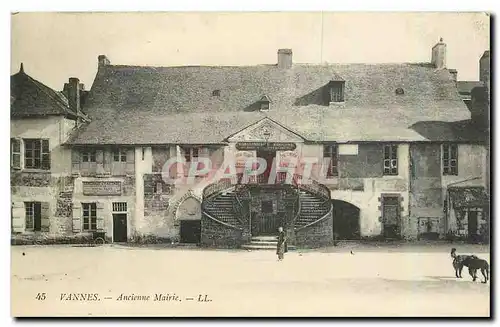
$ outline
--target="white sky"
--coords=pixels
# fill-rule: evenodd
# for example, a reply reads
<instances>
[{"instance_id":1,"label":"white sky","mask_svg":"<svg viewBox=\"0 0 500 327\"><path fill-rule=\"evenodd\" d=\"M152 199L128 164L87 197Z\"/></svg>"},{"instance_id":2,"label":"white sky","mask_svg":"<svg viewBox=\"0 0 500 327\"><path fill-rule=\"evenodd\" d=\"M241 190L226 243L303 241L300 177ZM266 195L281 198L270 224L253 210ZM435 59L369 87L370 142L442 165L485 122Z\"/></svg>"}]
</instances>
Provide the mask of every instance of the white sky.
<instances>
[{"instance_id":1,"label":"white sky","mask_svg":"<svg viewBox=\"0 0 500 327\"><path fill-rule=\"evenodd\" d=\"M79 77L88 89L92 84L97 67L97 55L106 54L113 64L152 65L160 66L183 65L243 65L275 63L277 48L293 48L294 62L307 63L332 62L348 63L357 62L375 63L392 62L430 62L431 47L442 37L447 44L448 67L457 69L461 80L478 80L478 61L484 50L489 49L489 20L484 13L323 13L323 26L321 13L195 13L20 13L12 16L12 46L11 73L17 72L22 61L27 73L54 88L61 89L64 82L71 76Z\"/></svg>"},{"instance_id":2,"label":"white sky","mask_svg":"<svg viewBox=\"0 0 500 327\"><path fill-rule=\"evenodd\" d=\"M97 55L106 54L113 64L152 65L160 66L183 65L243 65L275 63L277 59L277 48L293 48L294 62L305 63L334 62L346 63L353 62L379 63L386 62L430 62L431 47L442 37L447 44L447 66L458 70L459 80L478 80L478 61L483 52L489 48L489 19L484 13L324 13L322 26L321 13L197 13L20 13L12 16L12 44L11 73L17 72L22 61L27 73L59 91L70 76L78 77L89 89L93 81L97 67Z\"/></svg>"}]
</instances>

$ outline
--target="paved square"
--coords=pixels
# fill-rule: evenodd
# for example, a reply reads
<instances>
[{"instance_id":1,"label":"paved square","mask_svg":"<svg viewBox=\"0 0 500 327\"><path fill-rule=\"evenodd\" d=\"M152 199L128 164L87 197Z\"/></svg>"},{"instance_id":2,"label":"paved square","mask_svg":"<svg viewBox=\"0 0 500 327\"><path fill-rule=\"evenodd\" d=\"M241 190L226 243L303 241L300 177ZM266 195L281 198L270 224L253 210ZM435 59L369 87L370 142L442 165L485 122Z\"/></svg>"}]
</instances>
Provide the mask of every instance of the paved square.
<instances>
[{"instance_id":1,"label":"paved square","mask_svg":"<svg viewBox=\"0 0 500 327\"><path fill-rule=\"evenodd\" d=\"M288 253L283 262L277 262L274 251L211 250L172 248L142 248L113 245L99 247L51 246L46 247L12 246L12 315L99 315L197 316L490 316L489 300L490 284L473 283L465 268L462 279L455 279L449 252L451 246L427 247L401 247L347 246L321 250ZM490 261L489 248L479 246L456 246L459 253L474 253ZM69 293L98 293L84 301ZM134 297L142 299L120 300ZM45 299L36 296L43 293Z\"/></svg>"}]
</instances>

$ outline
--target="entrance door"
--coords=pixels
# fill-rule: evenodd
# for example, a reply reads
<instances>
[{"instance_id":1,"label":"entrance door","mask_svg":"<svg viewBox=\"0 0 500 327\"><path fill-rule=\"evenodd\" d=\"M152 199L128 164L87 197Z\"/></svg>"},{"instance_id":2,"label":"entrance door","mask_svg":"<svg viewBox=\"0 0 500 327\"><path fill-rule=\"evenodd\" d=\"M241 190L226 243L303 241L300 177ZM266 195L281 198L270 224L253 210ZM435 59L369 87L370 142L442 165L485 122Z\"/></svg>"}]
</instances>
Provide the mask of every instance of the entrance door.
<instances>
[{"instance_id":1,"label":"entrance door","mask_svg":"<svg viewBox=\"0 0 500 327\"><path fill-rule=\"evenodd\" d=\"M468 213L468 233L469 241L472 242L477 242L478 240L478 212L474 210L469 210Z\"/></svg>"},{"instance_id":2,"label":"entrance door","mask_svg":"<svg viewBox=\"0 0 500 327\"><path fill-rule=\"evenodd\" d=\"M34 202L34 231L41 231L41 202Z\"/></svg>"},{"instance_id":3,"label":"entrance door","mask_svg":"<svg viewBox=\"0 0 500 327\"><path fill-rule=\"evenodd\" d=\"M276 151L272 151L258 150L257 153L257 157L265 160L267 164L266 169L263 173L258 176L258 179L259 183L269 183L269 179L270 174L274 163L274 160L276 156ZM270 183L274 183L276 181L270 181Z\"/></svg>"},{"instance_id":4,"label":"entrance door","mask_svg":"<svg viewBox=\"0 0 500 327\"><path fill-rule=\"evenodd\" d=\"M180 242L183 243L193 243L198 244L200 243L201 233L201 220L181 220L180 223Z\"/></svg>"},{"instance_id":5,"label":"entrance door","mask_svg":"<svg viewBox=\"0 0 500 327\"><path fill-rule=\"evenodd\" d=\"M113 242L126 242L127 240L127 214L113 214Z\"/></svg>"},{"instance_id":6,"label":"entrance door","mask_svg":"<svg viewBox=\"0 0 500 327\"><path fill-rule=\"evenodd\" d=\"M254 217L252 217L252 235L262 236L267 235L276 235L279 225L283 224L283 220L279 213L275 212L274 208L274 204L272 200L261 200L261 209L259 213L256 213Z\"/></svg>"},{"instance_id":7,"label":"entrance door","mask_svg":"<svg viewBox=\"0 0 500 327\"><path fill-rule=\"evenodd\" d=\"M385 196L382 198L383 204L382 202L383 209L382 213L383 225L383 236L388 239L396 239L400 238L400 201L398 196Z\"/></svg>"}]
</instances>

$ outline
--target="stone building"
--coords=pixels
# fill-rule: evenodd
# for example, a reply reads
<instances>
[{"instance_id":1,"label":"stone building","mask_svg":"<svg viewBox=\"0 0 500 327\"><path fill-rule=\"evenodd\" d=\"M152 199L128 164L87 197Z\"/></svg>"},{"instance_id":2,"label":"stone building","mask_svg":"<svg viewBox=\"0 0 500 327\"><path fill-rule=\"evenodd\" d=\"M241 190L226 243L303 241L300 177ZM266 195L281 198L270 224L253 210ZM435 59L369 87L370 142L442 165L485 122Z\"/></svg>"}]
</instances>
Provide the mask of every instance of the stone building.
<instances>
[{"instance_id":1,"label":"stone building","mask_svg":"<svg viewBox=\"0 0 500 327\"><path fill-rule=\"evenodd\" d=\"M65 88L64 92L57 92L26 74L22 63L19 72L11 76L11 172L11 205L12 231L14 235L32 235L38 232L49 233L55 235L64 235L72 232L71 220L72 214L72 196L73 190L70 173L70 160L71 150L62 146L77 126L88 121L86 117L80 109L80 95L84 97L83 85L76 79L70 79ZM71 95L77 102L68 100L67 95Z\"/></svg>"},{"instance_id":2,"label":"stone building","mask_svg":"<svg viewBox=\"0 0 500 327\"><path fill-rule=\"evenodd\" d=\"M91 121L79 127L65 144L71 151L72 216L67 221L54 220L71 228L71 234L103 230L112 242L138 242L147 241L199 243L205 246L237 247L264 244L267 236L274 236L279 225L285 228L293 245L311 247L331 244L336 239L384 238L410 240L425 237L444 237L448 232L459 233L447 215L448 186L464 181L478 187L480 194L485 188L486 154L484 134L471 122L471 114L457 90L455 74L446 68L446 44L441 41L431 49L431 63L367 64L299 64L294 62L292 49L278 49L277 64L249 66L185 67L148 67L113 65L105 55L99 56L97 74L85 102L85 111Z\"/></svg>"}]
</instances>

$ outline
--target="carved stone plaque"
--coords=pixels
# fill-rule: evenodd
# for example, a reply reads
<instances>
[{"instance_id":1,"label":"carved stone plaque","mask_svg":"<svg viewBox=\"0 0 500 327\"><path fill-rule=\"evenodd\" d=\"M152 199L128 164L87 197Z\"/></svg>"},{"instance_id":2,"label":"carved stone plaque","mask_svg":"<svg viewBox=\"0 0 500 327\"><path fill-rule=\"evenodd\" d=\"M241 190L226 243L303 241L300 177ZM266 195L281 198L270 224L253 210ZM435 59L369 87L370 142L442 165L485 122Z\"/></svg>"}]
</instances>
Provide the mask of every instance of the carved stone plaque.
<instances>
[{"instance_id":1,"label":"carved stone plaque","mask_svg":"<svg viewBox=\"0 0 500 327\"><path fill-rule=\"evenodd\" d=\"M88 181L83 183L83 194L89 196L117 196L122 195L122 186L120 181Z\"/></svg>"}]
</instances>

